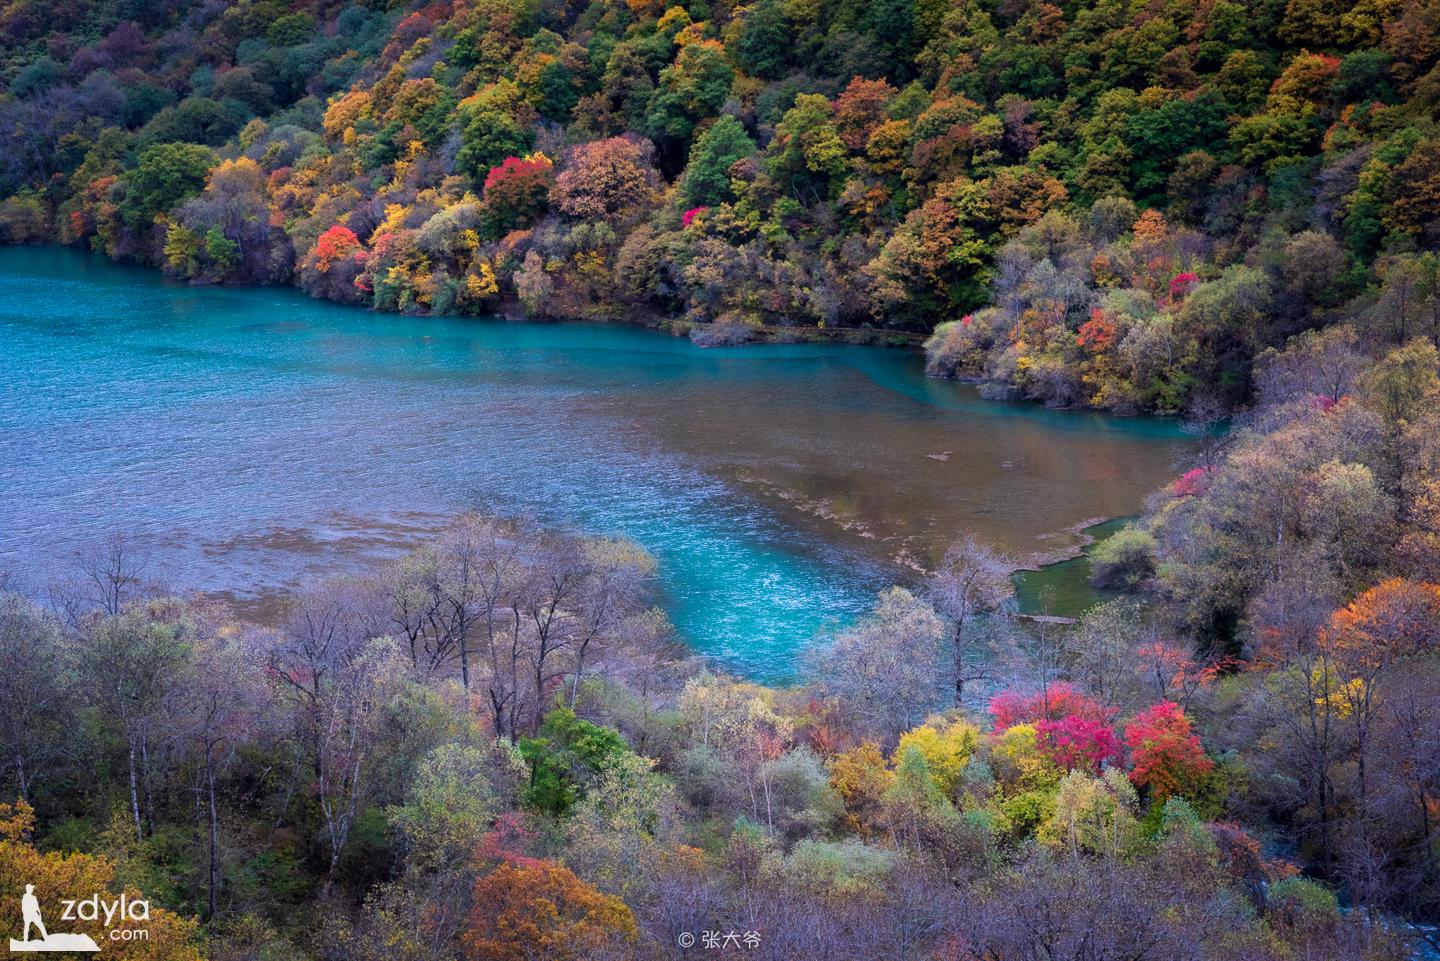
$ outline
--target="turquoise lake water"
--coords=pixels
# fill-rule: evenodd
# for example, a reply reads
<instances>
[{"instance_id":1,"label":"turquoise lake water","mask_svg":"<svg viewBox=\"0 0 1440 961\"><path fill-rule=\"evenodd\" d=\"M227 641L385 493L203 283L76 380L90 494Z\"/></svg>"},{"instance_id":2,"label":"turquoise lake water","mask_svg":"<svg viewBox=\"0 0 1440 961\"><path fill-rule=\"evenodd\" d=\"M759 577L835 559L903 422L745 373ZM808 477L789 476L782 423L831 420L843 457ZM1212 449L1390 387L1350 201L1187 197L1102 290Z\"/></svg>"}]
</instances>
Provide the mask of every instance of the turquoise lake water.
<instances>
[{"instance_id":1,"label":"turquoise lake water","mask_svg":"<svg viewBox=\"0 0 1440 961\"><path fill-rule=\"evenodd\" d=\"M531 515L591 532L631 536L657 555L663 602L683 640L751 676L772 680L791 676L795 655L818 634L863 611L876 590L909 577L956 536L968 531L1021 559L1053 553L1075 544L1075 526L1137 511L1147 493L1173 476L1189 443L1173 424L982 401L970 386L926 379L919 357L899 351L834 345L775 345L713 349L636 327L380 315L316 301L289 289L192 288L76 251L3 247L0 268L0 570L34 585L73 567L74 553L119 530L151 543L151 575L176 588L221 592L256 608L311 578L352 571L400 551L466 508Z\"/></svg>"}]
</instances>

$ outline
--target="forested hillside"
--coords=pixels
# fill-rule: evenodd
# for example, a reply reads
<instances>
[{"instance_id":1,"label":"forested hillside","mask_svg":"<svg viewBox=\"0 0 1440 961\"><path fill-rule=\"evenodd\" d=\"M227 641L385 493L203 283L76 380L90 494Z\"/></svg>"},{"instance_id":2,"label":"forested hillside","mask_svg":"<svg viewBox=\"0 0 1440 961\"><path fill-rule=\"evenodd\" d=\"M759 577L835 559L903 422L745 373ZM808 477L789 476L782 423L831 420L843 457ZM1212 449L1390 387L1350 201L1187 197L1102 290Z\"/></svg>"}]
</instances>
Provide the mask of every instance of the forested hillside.
<instances>
[{"instance_id":1,"label":"forested hillside","mask_svg":"<svg viewBox=\"0 0 1440 961\"><path fill-rule=\"evenodd\" d=\"M2 7L0 239L78 244L198 280L299 284L316 295L386 310L655 318L717 343L746 339L758 328L941 332L932 347L935 371L984 377L1048 402L1173 412L1208 394L1229 405L1249 400L1253 356L1351 305L1370 340L1435 333L1440 232L1439 7L1434 0L1290 0L1067 4L930 0L705 2L489 0L421 5L257 2L85 3L14 0Z\"/></svg>"},{"instance_id":2,"label":"forested hillside","mask_svg":"<svg viewBox=\"0 0 1440 961\"><path fill-rule=\"evenodd\" d=\"M1009 567L973 543L960 543L923 582L882 592L869 615L816 644L807 683L773 689L714 673L680 649L653 601L654 561L635 546L471 515L409 556L363 577L331 580L298 593L273 628L238 623L220 604L168 596L147 577L146 544L116 539L81 557L74 573L32 597L0 591L0 884L8 901L31 883L48 906L87 887L154 901L147 925L79 924L117 958L192 961L652 961L700 956L788 961L858 958L911 961L1408 961L1416 949L1403 918L1434 919L1440 899L1435 807L1440 791L1440 586L1391 578L1327 615L1323 574L1268 599L1292 601L1285 631L1266 621L1244 660L1197 651L1157 613L1126 600L1100 606L1071 628L1008 618ZM150 940L113 943L113 931L139 928ZM0 935L19 936L19 913L4 913Z\"/></svg>"}]
</instances>

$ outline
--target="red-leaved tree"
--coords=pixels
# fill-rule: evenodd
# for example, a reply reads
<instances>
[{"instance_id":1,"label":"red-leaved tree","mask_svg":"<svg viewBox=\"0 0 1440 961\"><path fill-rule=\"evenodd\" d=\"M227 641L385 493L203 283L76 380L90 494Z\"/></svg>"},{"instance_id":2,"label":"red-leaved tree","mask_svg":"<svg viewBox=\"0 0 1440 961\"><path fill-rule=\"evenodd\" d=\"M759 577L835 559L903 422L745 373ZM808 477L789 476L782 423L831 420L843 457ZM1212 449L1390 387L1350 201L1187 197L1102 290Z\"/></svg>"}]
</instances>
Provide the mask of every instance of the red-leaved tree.
<instances>
[{"instance_id":1,"label":"red-leaved tree","mask_svg":"<svg viewBox=\"0 0 1440 961\"><path fill-rule=\"evenodd\" d=\"M484 181L483 195L486 212L496 234L528 225L545 211L550 191L555 181L553 163L542 154L526 158L508 157L499 165L490 169Z\"/></svg>"},{"instance_id":2,"label":"red-leaved tree","mask_svg":"<svg viewBox=\"0 0 1440 961\"><path fill-rule=\"evenodd\" d=\"M1108 762L1117 761L1120 756L1120 745L1111 726L1103 722L1075 715L1070 715L1058 721L1039 721L1036 725L1038 747L1053 763L1067 770L1082 770L1095 774Z\"/></svg>"},{"instance_id":3,"label":"red-leaved tree","mask_svg":"<svg viewBox=\"0 0 1440 961\"><path fill-rule=\"evenodd\" d=\"M1029 693L1008 689L995 696L989 704L989 711L995 718L995 731L1000 732L1019 724L1056 720L1073 716L1104 724L1109 722L1116 711L1080 691L1070 682L1059 681L1042 690Z\"/></svg>"},{"instance_id":4,"label":"red-leaved tree","mask_svg":"<svg viewBox=\"0 0 1440 961\"><path fill-rule=\"evenodd\" d=\"M1137 786L1149 789L1158 801L1192 791L1203 777L1213 769L1214 763L1206 756L1199 737L1192 733L1191 722L1179 705L1170 701L1164 701L1143 710L1133 718L1125 730L1125 741L1132 767L1130 778Z\"/></svg>"},{"instance_id":5,"label":"red-leaved tree","mask_svg":"<svg viewBox=\"0 0 1440 961\"><path fill-rule=\"evenodd\" d=\"M336 262L349 257L361 249L361 244L356 234L348 227L336 224L321 234L317 240L315 247L315 266L321 273L328 273Z\"/></svg>"}]
</instances>

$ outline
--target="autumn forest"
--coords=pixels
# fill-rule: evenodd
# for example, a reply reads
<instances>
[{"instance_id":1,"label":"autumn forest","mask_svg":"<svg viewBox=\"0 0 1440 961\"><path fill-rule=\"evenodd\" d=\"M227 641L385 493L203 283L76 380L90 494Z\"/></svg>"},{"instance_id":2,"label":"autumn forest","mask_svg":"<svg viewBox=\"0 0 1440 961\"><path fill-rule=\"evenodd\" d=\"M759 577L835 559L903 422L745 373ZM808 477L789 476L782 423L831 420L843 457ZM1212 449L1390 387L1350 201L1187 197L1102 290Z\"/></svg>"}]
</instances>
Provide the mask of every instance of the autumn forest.
<instances>
[{"instance_id":1,"label":"autumn forest","mask_svg":"<svg viewBox=\"0 0 1440 961\"><path fill-rule=\"evenodd\" d=\"M117 530L42 579L25 559L0 555L0 932L21 938L20 894L32 884L54 929L62 898L121 891L152 905L140 939L96 919L70 925L103 941L103 956L171 961L627 961L695 957L925 961L1408 961L1440 950L1440 0L435 0L0 0L0 244L67 246L198 286L295 287L320 300L404 315L643 324L709 348L833 341L922 354L929 376L971 382L985 400L1182 423L1188 460L1087 557L1097 602L1076 619L1020 609L1012 559L963 529L925 563L898 570L867 612L814 637L793 684L764 685L690 650L667 617L654 556L632 539L476 508L362 573L316 578L258 618L153 576L154 545Z\"/></svg>"}]
</instances>

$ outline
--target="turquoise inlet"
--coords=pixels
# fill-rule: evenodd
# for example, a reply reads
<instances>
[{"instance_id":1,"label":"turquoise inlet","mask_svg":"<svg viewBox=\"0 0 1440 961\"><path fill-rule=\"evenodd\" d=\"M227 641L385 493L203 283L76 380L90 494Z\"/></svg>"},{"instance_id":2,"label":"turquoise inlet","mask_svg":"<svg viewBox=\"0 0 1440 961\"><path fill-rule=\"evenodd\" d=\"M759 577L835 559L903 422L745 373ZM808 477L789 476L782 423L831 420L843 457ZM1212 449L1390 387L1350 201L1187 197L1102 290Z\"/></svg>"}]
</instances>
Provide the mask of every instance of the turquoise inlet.
<instances>
[{"instance_id":1,"label":"turquoise inlet","mask_svg":"<svg viewBox=\"0 0 1440 961\"><path fill-rule=\"evenodd\" d=\"M260 616L278 595L313 578L353 572L404 549L466 508L518 515L637 540L659 559L661 602L685 642L755 679L792 678L798 654L813 638L865 610L876 590L910 578L954 537L969 532L1023 560L1061 555L1076 545L1078 527L1137 511L1148 493L1172 477L1189 442L1174 424L983 401L970 386L925 378L920 357L899 350L833 345L775 345L701 350L686 340L630 326L520 323L489 319L381 315L313 300L289 289L191 288L87 254L49 248L3 248L0 261L0 570L30 587L73 570L75 554L116 532L140 533L151 545L149 575L177 590L222 591Z\"/></svg>"}]
</instances>

